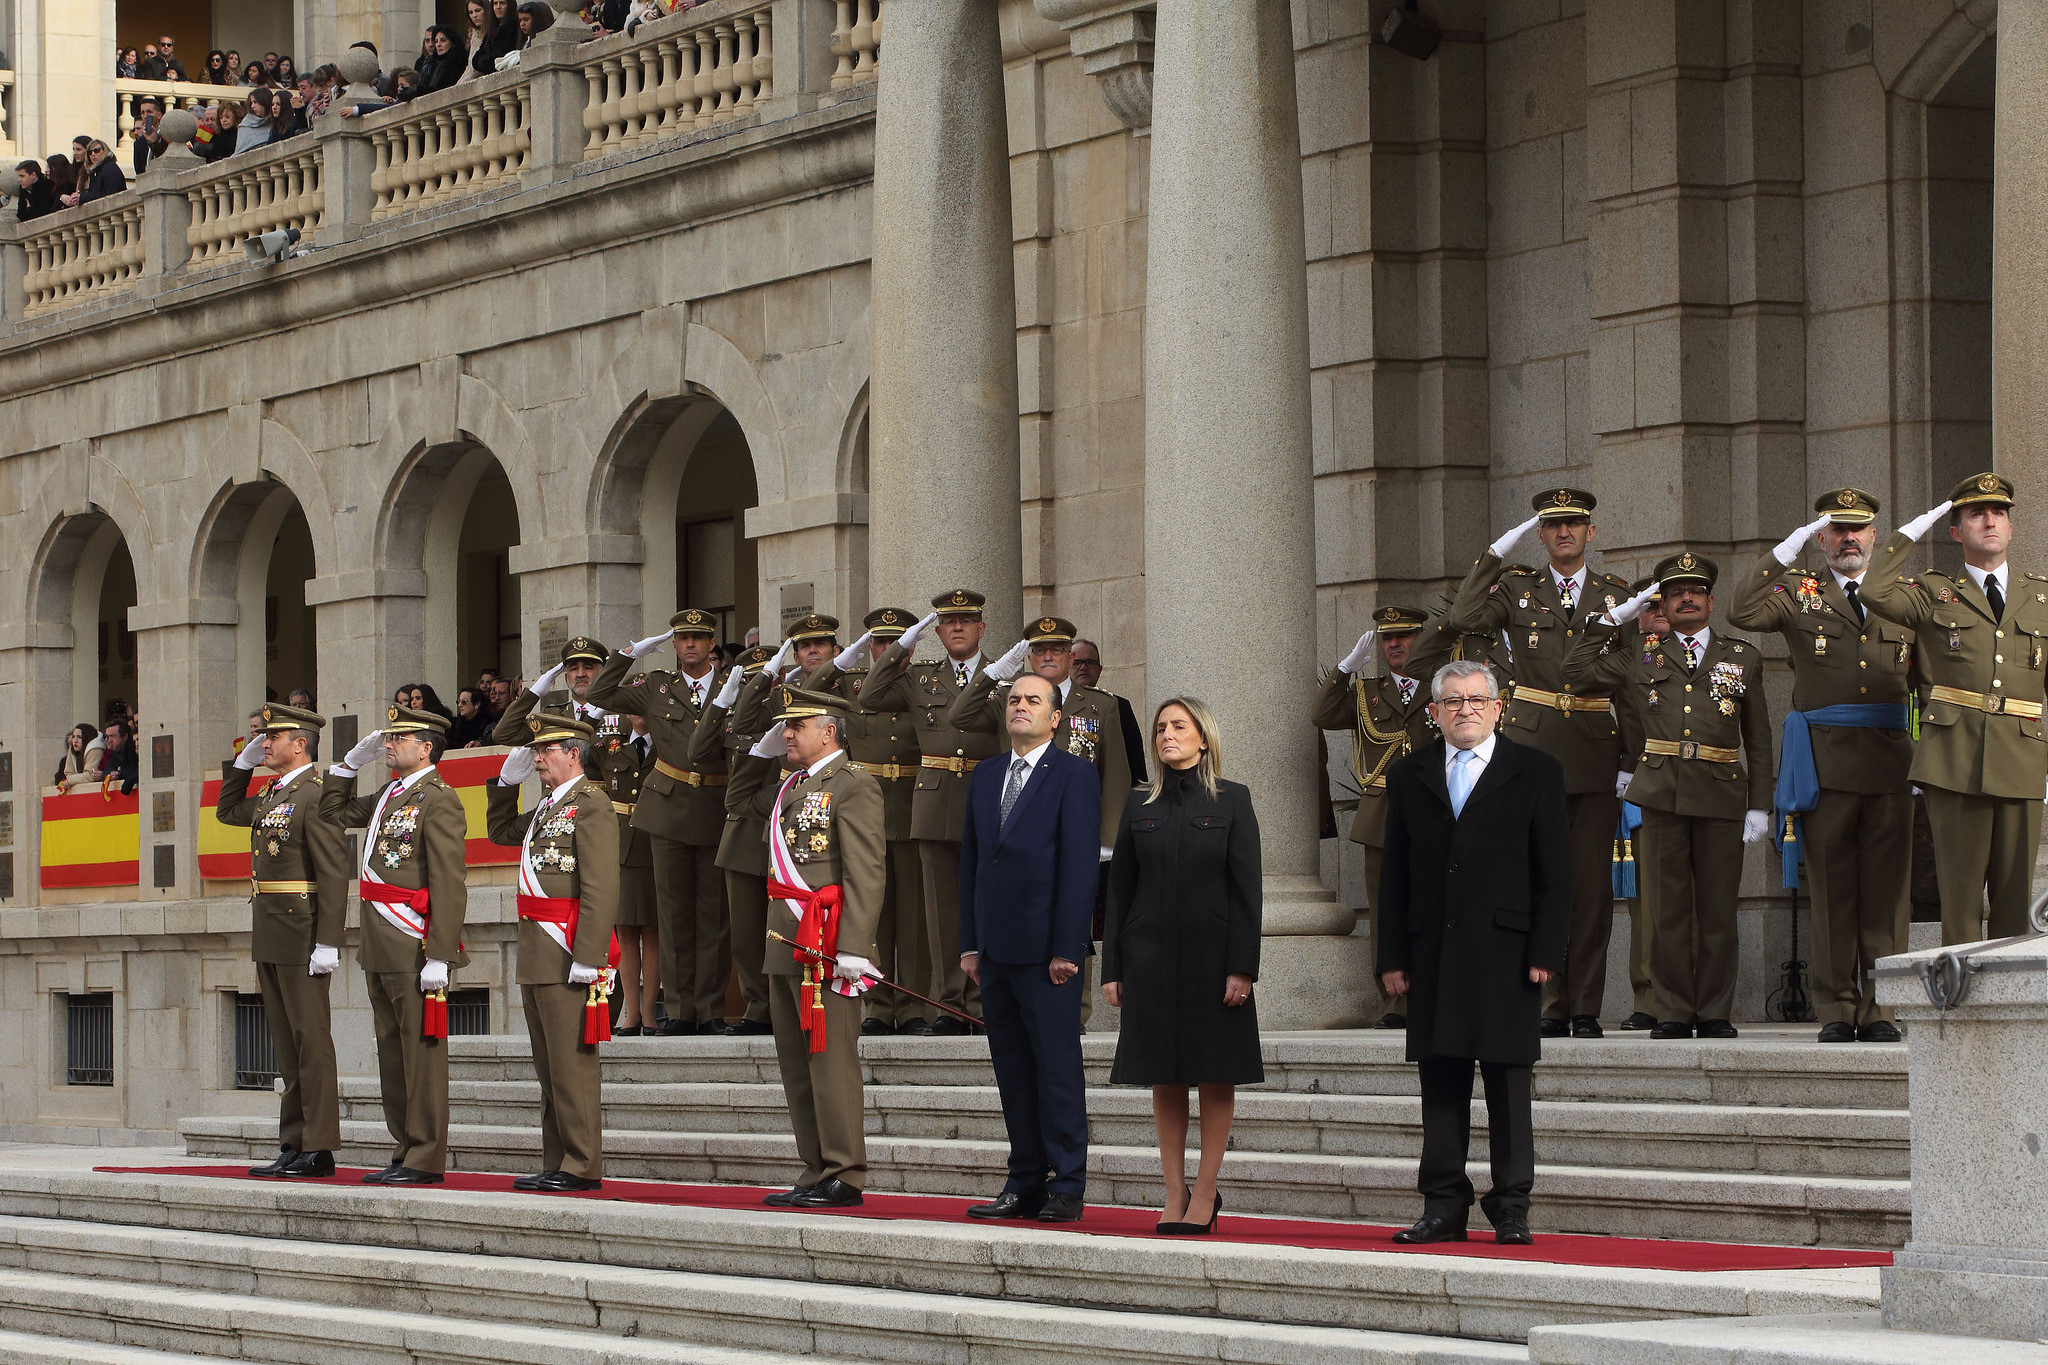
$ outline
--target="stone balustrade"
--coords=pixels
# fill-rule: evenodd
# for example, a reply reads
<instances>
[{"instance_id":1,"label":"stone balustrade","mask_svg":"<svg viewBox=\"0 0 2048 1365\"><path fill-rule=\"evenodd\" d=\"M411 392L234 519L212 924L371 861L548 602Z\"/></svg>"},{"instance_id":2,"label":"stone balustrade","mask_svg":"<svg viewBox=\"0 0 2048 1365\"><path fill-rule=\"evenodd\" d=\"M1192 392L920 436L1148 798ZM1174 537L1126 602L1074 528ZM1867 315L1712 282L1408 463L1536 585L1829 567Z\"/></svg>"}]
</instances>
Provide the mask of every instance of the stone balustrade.
<instances>
[{"instance_id":1,"label":"stone balustrade","mask_svg":"<svg viewBox=\"0 0 2048 1365\"><path fill-rule=\"evenodd\" d=\"M532 142L529 80L516 69L369 116L364 121L375 151L373 221L481 193L517 179L526 165Z\"/></svg>"},{"instance_id":2,"label":"stone balustrade","mask_svg":"<svg viewBox=\"0 0 2048 1365\"><path fill-rule=\"evenodd\" d=\"M125 193L35 220L19 239L27 257L23 281L23 316L30 317L131 289L144 270L143 206L132 193Z\"/></svg>"},{"instance_id":3,"label":"stone balustrade","mask_svg":"<svg viewBox=\"0 0 2048 1365\"><path fill-rule=\"evenodd\" d=\"M881 0L836 0L837 22L833 34L832 51L837 63L830 82L834 91L876 79L879 65Z\"/></svg>"},{"instance_id":4,"label":"stone balustrade","mask_svg":"<svg viewBox=\"0 0 2048 1365\"><path fill-rule=\"evenodd\" d=\"M325 206L323 159L318 145L302 136L243 157L235 157L190 177L183 190L192 212L186 237L190 255L185 267L188 272L202 272L241 259L238 244L247 237L282 228L297 228L304 237L311 237L323 221Z\"/></svg>"},{"instance_id":5,"label":"stone balustrade","mask_svg":"<svg viewBox=\"0 0 2048 1365\"><path fill-rule=\"evenodd\" d=\"M174 109L192 109L229 103L240 105L246 103L250 88L231 85L216 85L209 83L149 80L134 78L116 78L114 82L116 101L116 123L119 141L124 143L140 119L137 112L141 100L147 96L157 99L162 110L167 113Z\"/></svg>"},{"instance_id":6,"label":"stone balustrade","mask_svg":"<svg viewBox=\"0 0 2048 1365\"><path fill-rule=\"evenodd\" d=\"M0 70L0 154L11 158L17 153L12 130L12 116L15 99L16 74L10 70Z\"/></svg>"},{"instance_id":7,"label":"stone balustrade","mask_svg":"<svg viewBox=\"0 0 2048 1365\"><path fill-rule=\"evenodd\" d=\"M690 133L756 116L773 96L773 3L755 3L738 9L728 5L703 6L642 26L635 33L591 44L595 55L582 67L590 90L583 120L588 134L584 157L604 156L649 140Z\"/></svg>"}]
</instances>

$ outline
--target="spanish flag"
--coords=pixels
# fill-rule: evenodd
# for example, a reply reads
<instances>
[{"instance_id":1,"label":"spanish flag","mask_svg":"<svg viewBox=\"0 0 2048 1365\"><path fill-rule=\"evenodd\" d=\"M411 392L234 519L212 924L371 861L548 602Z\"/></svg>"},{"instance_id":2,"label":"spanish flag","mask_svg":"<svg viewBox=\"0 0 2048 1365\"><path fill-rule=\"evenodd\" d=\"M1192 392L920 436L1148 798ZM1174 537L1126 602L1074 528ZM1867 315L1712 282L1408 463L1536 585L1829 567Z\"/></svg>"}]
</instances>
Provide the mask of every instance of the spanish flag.
<instances>
[{"instance_id":1,"label":"spanish flag","mask_svg":"<svg viewBox=\"0 0 2048 1365\"><path fill-rule=\"evenodd\" d=\"M86 887L123 887L139 885L139 798L110 787L42 797L40 856L40 885L46 889Z\"/></svg>"}]
</instances>

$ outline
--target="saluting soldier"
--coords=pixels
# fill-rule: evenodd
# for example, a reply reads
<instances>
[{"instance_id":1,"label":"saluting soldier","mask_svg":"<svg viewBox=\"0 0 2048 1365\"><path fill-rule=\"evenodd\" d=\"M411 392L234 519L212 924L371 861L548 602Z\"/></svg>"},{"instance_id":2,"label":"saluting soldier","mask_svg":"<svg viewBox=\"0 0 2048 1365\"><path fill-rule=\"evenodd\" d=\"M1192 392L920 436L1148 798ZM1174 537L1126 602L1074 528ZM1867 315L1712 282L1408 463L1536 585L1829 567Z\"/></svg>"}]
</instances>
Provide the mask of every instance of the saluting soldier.
<instances>
[{"instance_id":1,"label":"saluting soldier","mask_svg":"<svg viewBox=\"0 0 2048 1365\"><path fill-rule=\"evenodd\" d=\"M1876 537L1877 497L1850 486L1825 493L1813 505L1819 517L1790 534L1745 575L1728 612L1732 626L1782 634L1787 644L1795 683L1779 760L1776 810L1796 814L1795 840L1782 846L1794 867L1803 855L1813 898L1812 986L1821 1043L1900 1041L1889 1009L1878 1005L1868 974L1880 958L1905 951L1910 914L1912 808L1909 775L1913 756L1907 698L1915 637L1909 628L1870 614L1862 595ZM1807 541L1816 536L1826 565L1816 572L1794 567Z\"/></svg>"},{"instance_id":2,"label":"saluting soldier","mask_svg":"<svg viewBox=\"0 0 2048 1365\"><path fill-rule=\"evenodd\" d=\"M660 1034L724 1034L725 987L731 970L730 928L721 872L714 860L724 826L723 790L728 780L722 747L700 768L690 766L690 744L698 723L718 688L712 657L718 618L699 608L684 608L670 619L671 632L639 641L607 659L587 693L588 705L645 718L655 749L654 769L644 779L631 821L651 837L658 910L662 986L669 1017ZM677 654L678 671L648 670L635 682L626 682L636 662L671 641Z\"/></svg>"},{"instance_id":3,"label":"saluting soldier","mask_svg":"<svg viewBox=\"0 0 2048 1365\"><path fill-rule=\"evenodd\" d=\"M613 733L619 729L617 716L589 702L589 693L610 653L606 647L591 637L579 635L565 643L559 662L516 694L492 730L492 742L498 745L522 746L528 735L528 719L537 706L554 713L571 715L592 726L595 731L603 735L607 719L613 722Z\"/></svg>"},{"instance_id":4,"label":"saluting soldier","mask_svg":"<svg viewBox=\"0 0 2048 1365\"><path fill-rule=\"evenodd\" d=\"M1736 904L1742 867L1742 845L1768 836L1772 753L1760 649L1709 629L1717 566L1686 550L1659 563L1656 576L1671 634L1647 648L1622 629L1650 599L1648 589L1590 620L1566 664L1566 678L1589 687L1632 690L1644 737L1626 791L1644 815L1638 865L1651 920L1651 968L1661 1015L1652 1038L1732 1038L1737 956ZM1610 868L1602 867L1601 893L1611 896Z\"/></svg>"},{"instance_id":5,"label":"saluting soldier","mask_svg":"<svg viewBox=\"0 0 2048 1365\"><path fill-rule=\"evenodd\" d=\"M221 824L251 828L252 894L251 951L282 1087L278 1158L249 1172L253 1175L304 1178L334 1175L333 1151L339 1144L338 1073L331 1030L330 981L339 961L350 875L342 830L319 816L320 780L314 766L323 717L313 711L272 703L260 710L262 733L246 742L237 758L223 764L216 814ZM259 762L276 776L260 794L249 796L252 773Z\"/></svg>"},{"instance_id":6,"label":"saluting soldier","mask_svg":"<svg viewBox=\"0 0 2048 1365\"><path fill-rule=\"evenodd\" d=\"M1565 973L1545 991L1542 1036L1599 1037L1609 942L1613 925L1612 848L1620 806L1615 790L1621 757L1612 707L1602 686L1575 685L1565 674L1565 661L1583 636L1588 618L1628 597L1624 579L1590 569L1586 562L1597 499L1586 491L1561 487L1541 491L1531 500L1535 515L1494 543L1463 580L1451 612L1451 624L1461 632L1504 637L1513 659L1514 685L1503 723L1510 736L1557 757L1565 771L1572 845L1573 907ZM1548 555L1544 569L1503 564L1505 554L1533 527Z\"/></svg>"},{"instance_id":7,"label":"saluting soldier","mask_svg":"<svg viewBox=\"0 0 2048 1365\"><path fill-rule=\"evenodd\" d=\"M968 773L1003 747L1001 735L960 729L948 716L952 703L989 664L978 648L985 628L983 595L961 587L934 596L931 612L899 637L871 666L857 703L862 712L908 711L918 739L921 763L912 804L911 835L919 849L927 943L931 953L930 994L941 1004L979 1016L980 991L958 964L960 842L967 808ZM913 662L912 655L926 632L935 633L946 654L940 661ZM948 1014L933 1022L935 1034L962 1034L969 1027Z\"/></svg>"},{"instance_id":8,"label":"saluting soldier","mask_svg":"<svg viewBox=\"0 0 2048 1365\"><path fill-rule=\"evenodd\" d=\"M778 727L754 746L755 757L788 757L795 768L767 798L771 930L823 956L822 961L776 942L766 956L778 1064L803 1170L792 1189L766 1197L769 1206L828 1209L860 1205L866 1177L863 1089L858 1045L863 983L877 974L872 960L886 882L886 820L881 792L874 778L849 766L843 749L848 703L840 697L785 685L776 689Z\"/></svg>"},{"instance_id":9,"label":"saluting soldier","mask_svg":"<svg viewBox=\"0 0 2048 1365\"><path fill-rule=\"evenodd\" d=\"M809 690L831 692L857 705L847 719L848 764L876 779L884 796L888 873L884 908L877 935L878 965L891 979L909 989L926 995L931 966L923 901L923 877L917 845L912 838L913 801L921 764L918 736L908 710L862 710L857 704L869 676L869 666L912 625L913 615L905 608L883 607L869 612L863 620L865 633L846 649L808 674L804 684ZM934 1030L925 1006L899 991L878 991L868 995L862 1033L928 1035Z\"/></svg>"},{"instance_id":10,"label":"saluting soldier","mask_svg":"<svg viewBox=\"0 0 2048 1365\"><path fill-rule=\"evenodd\" d=\"M585 774L597 732L584 718L541 711L530 715L528 744L506 756L498 779L487 788L488 832L493 843L519 846L517 971L532 1057L541 1091L542 1171L515 1179L514 1189L544 1192L573 1192L600 1189L602 1174L602 1116L598 1043L587 1026L589 1010L606 1010L601 982L610 959L619 877L619 824L605 786ZM518 810L519 785L538 769L546 795L528 812Z\"/></svg>"},{"instance_id":11,"label":"saluting soldier","mask_svg":"<svg viewBox=\"0 0 2048 1365\"><path fill-rule=\"evenodd\" d=\"M1312 709L1311 721L1318 729L1353 732L1353 772L1359 784L1359 800L1348 837L1363 848L1365 883L1369 899L1373 944L1380 943L1379 880L1386 815L1386 771L1399 758L1434 741L1438 735L1429 711L1429 678L1410 671L1409 656L1430 617L1420 608L1391 604L1379 607L1373 614L1374 627L1362 635L1354 648L1322 682ZM1406 1028L1406 1012L1391 996L1376 1026L1385 1029ZM1376 651L1385 669L1377 678L1364 676Z\"/></svg>"},{"instance_id":12,"label":"saluting soldier","mask_svg":"<svg viewBox=\"0 0 2048 1365\"><path fill-rule=\"evenodd\" d=\"M1945 503L1895 531L1869 571L1864 601L1871 611L1916 632L1919 676L1928 685L1910 777L1923 790L1936 852L1945 945L1982 939L1987 891L1991 938L2025 934L2048 767L2048 743L2043 743L2044 644L2048 644L2048 577L2014 571L2007 559L2012 530L2013 485L2000 474L1986 472L1961 481ZM1965 558L1962 576L1928 571L1915 578L1901 574L1914 545L1944 514Z\"/></svg>"},{"instance_id":13,"label":"saluting soldier","mask_svg":"<svg viewBox=\"0 0 2048 1365\"><path fill-rule=\"evenodd\" d=\"M446 1166L448 1118L448 1060L445 1036L425 1037L426 1005L431 995L444 1007L452 969L468 964L460 943L466 908L465 844L468 820L461 796L436 773L449 722L437 713L390 707L386 727L365 737L328 771L320 802L320 816L340 829L365 828L358 870L361 926L358 954L366 979L377 1044L383 1109L396 1150L387 1168L364 1175L364 1183L401 1185L442 1183ZM392 779L379 794L356 797L355 776L381 751Z\"/></svg>"},{"instance_id":14,"label":"saluting soldier","mask_svg":"<svg viewBox=\"0 0 2048 1365\"><path fill-rule=\"evenodd\" d=\"M723 874L731 926L732 957L742 999L742 1016L725 1028L728 1036L761 1036L771 1032L769 988L764 965L767 917L765 819L757 808L763 785L773 789L780 767L774 760L755 757L749 752L763 728L764 701L776 681L769 649L757 645L741 653L691 740L691 766L705 764L714 745L723 749L730 781L724 790L725 822L715 862Z\"/></svg>"}]
</instances>

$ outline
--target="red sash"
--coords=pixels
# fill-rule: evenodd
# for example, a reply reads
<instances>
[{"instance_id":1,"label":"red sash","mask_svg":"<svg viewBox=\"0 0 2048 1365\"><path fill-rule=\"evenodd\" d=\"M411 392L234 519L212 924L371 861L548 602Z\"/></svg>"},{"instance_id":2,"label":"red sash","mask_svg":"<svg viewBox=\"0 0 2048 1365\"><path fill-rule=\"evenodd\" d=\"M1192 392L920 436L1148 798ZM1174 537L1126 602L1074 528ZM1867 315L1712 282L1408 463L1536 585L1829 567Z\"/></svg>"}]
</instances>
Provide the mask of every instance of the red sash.
<instances>
[{"instance_id":1,"label":"red sash","mask_svg":"<svg viewBox=\"0 0 2048 1365\"><path fill-rule=\"evenodd\" d=\"M359 882L359 894L361 899L379 903L404 905L425 917L429 902L429 888L423 887L408 890L383 882L366 882Z\"/></svg>"},{"instance_id":2,"label":"red sash","mask_svg":"<svg viewBox=\"0 0 2048 1365\"><path fill-rule=\"evenodd\" d=\"M803 905L795 940L798 945L822 956L823 962L798 953L804 960L804 989L799 992L799 1022L808 1034L811 1053L825 1051L826 1035L822 995L831 960L836 959L840 909L844 895L840 884L830 884L816 891L802 890L770 877L766 885L767 895Z\"/></svg>"},{"instance_id":3,"label":"red sash","mask_svg":"<svg viewBox=\"0 0 2048 1365\"><path fill-rule=\"evenodd\" d=\"M571 945L575 942L577 925L580 917L580 897L539 897L519 893L515 898L518 917L557 926ZM592 982L586 999L583 1041L592 1045L612 1039L609 1005L610 986L608 977L602 975L597 982ZM621 956L615 932L608 945L607 968L615 970Z\"/></svg>"}]
</instances>

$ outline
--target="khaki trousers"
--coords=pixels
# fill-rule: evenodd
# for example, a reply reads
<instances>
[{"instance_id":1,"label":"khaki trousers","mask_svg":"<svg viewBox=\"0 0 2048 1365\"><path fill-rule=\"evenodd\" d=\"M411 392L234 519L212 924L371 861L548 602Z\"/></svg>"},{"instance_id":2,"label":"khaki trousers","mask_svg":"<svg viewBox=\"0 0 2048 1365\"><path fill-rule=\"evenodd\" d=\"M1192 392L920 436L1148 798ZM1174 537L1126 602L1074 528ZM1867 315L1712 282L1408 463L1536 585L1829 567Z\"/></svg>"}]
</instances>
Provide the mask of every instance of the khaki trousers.
<instances>
[{"instance_id":1,"label":"khaki trousers","mask_svg":"<svg viewBox=\"0 0 2048 1365\"><path fill-rule=\"evenodd\" d=\"M716 849L652 836L663 994L670 1020L694 1024L723 1019L727 981L731 971L731 942L722 871L715 864Z\"/></svg>"},{"instance_id":2,"label":"khaki trousers","mask_svg":"<svg viewBox=\"0 0 2048 1365\"><path fill-rule=\"evenodd\" d=\"M543 1171L560 1171L586 1179L602 1179L602 1117L599 1047L581 1042L589 986L547 983L522 985L521 989L532 1058L540 1085L542 1106Z\"/></svg>"},{"instance_id":3,"label":"khaki trousers","mask_svg":"<svg viewBox=\"0 0 2048 1365\"><path fill-rule=\"evenodd\" d=\"M804 1169L796 1184L808 1187L836 1178L858 1189L865 1184L864 1095L858 1044L862 1005L825 988L823 992L827 1045L823 1052L809 1052L809 1039L799 1025L799 998L804 978L793 974L770 974L769 985L774 1045L793 1132Z\"/></svg>"},{"instance_id":4,"label":"khaki trousers","mask_svg":"<svg viewBox=\"0 0 2048 1365\"><path fill-rule=\"evenodd\" d=\"M1567 797L1573 893L1564 973L1543 988L1543 1016L1553 1019L1599 1015L1604 997L1608 950L1613 924L1612 874L1614 841L1620 814L1620 801L1611 791L1573 794Z\"/></svg>"},{"instance_id":5,"label":"khaki trousers","mask_svg":"<svg viewBox=\"0 0 2048 1365\"><path fill-rule=\"evenodd\" d=\"M332 976L309 977L306 964L259 963L255 965L275 1062L284 1086L281 1100L279 1134L281 1147L302 1151L332 1151L340 1145L337 1065L331 1030L330 987Z\"/></svg>"},{"instance_id":6,"label":"khaki trousers","mask_svg":"<svg viewBox=\"0 0 2048 1365\"><path fill-rule=\"evenodd\" d=\"M959 966L959 873L960 843L953 841L917 840L923 876L924 909L931 960L930 995L937 1001L975 1016L980 1017L980 989Z\"/></svg>"},{"instance_id":7,"label":"khaki trousers","mask_svg":"<svg viewBox=\"0 0 2048 1365\"><path fill-rule=\"evenodd\" d=\"M887 894L877 933L877 966L889 979L926 995L933 964L924 909L923 872L917 844L906 839L887 842ZM866 1017L900 1027L914 1018L929 1018L929 1007L886 987L872 990L864 997Z\"/></svg>"},{"instance_id":8,"label":"khaki trousers","mask_svg":"<svg viewBox=\"0 0 2048 1365\"><path fill-rule=\"evenodd\" d=\"M732 961L743 1003L743 1018L760 1024L769 1022L769 987L765 968L768 899L765 877L726 869L724 873L726 899L730 909Z\"/></svg>"},{"instance_id":9,"label":"khaki trousers","mask_svg":"<svg viewBox=\"0 0 2048 1365\"><path fill-rule=\"evenodd\" d=\"M448 1056L446 1040L422 1038L424 1000L416 971L365 973L377 1046L382 1103L388 1129L396 1145L393 1158L398 1164L422 1172L445 1174L447 1160L448 1104Z\"/></svg>"},{"instance_id":10,"label":"khaki trousers","mask_svg":"<svg viewBox=\"0 0 2048 1365\"><path fill-rule=\"evenodd\" d=\"M1876 1005L1870 973L1878 959L1904 951L1908 937L1913 809L1909 790L1870 796L1822 789L1816 807L1800 821L1813 900L1811 970L1813 1004L1820 1024L1838 1022L1860 1027L1892 1019L1893 1010Z\"/></svg>"},{"instance_id":11,"label":"khaki trousers","mask_svg":"<svg viewBox=\"0 0 2048 1365\"><path fill-rule=\"evenodd\" d=\"M1936 869L1940 887L1944 947L2026 933L2033 870L2040 837L2042 801L2033 799L1993 797L1922 786L1936 851ZM1986 895L1989 900L1989 935L1983 927Z\"/></svg>"},{"instance_id":12,"label":"khaki trousers","mask_svg":"<svg viewBox=\"0 0 2048 1365\"><path fill-rule=\"evenodd\" d=\"M1683 816L1645 808L1638 857L1639 880L1652 922L1651 971L1657 995L1659 1021L1691 1024L1732 1018L1737 961L1736 903L1742 866L1741 820Z\"/></svg>"}]
</instances>

